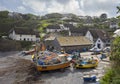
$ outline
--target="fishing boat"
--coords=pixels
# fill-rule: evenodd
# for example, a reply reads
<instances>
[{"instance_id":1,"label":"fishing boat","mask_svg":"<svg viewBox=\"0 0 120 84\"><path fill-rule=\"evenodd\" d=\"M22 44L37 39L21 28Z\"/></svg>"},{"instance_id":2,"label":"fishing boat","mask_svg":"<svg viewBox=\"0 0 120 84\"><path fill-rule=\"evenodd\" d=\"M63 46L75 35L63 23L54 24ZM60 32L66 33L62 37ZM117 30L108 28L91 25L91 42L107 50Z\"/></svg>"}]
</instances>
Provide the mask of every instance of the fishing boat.
<instances>
[{"instance_id":1,"label":"fishing boat","mask_svg":"<svg viewBox=\"0 0 120 84\"><path fill-rule=\"evenodd\" d=\"M36 54L34 54L35 56L34 55L34 60L33 60L37 67L37 70L40 71L48 71L60 69L63 69L70 66L70 60L67 59L69 55L69 54L61 52L53 52L46 50L44 45L41 46L41 49L38 48L40 48L39 45L36 45L36 49L34 50L36 50Z\"/></svg>"},{"instance_id":2,"label":"fishing boat","mask_svg":"<svg viewBox=\"0 0 120 84\"><path fill-rule=\"evenodd\" d=\"M67 60L68 56L68 54L59 54L47 51L44 51L44 53L43 51L41 55L40 53L38 58L37 56L35 63L36 62L38 72L39 71L48 71L60 69L63 69L70 66L70 60Z\"/></svg>"},{"instance_id":3,"label":"fishing boat","mask_svg":"<svg viewBox=\"0 0 120 84\"><path fill-rule=\"evenodd\" d=\"M54 70L63 69L70 66L70 61L66 61L66 62L61 63L63 62L57 64L49 65L37 65L37 70L40 71L49 71Z\"/></svg>"},{"instance_id":4,"label":"fishing boat","mask_svg":"<svg viewBox=\"0 0 120 84\"><path fill-rule=\"evenodd\" d=\"M77 64L76 62L75 68L87 68L85 69L89 68L93 68L97 67L98 63L98 60L96 59L89 60L87 59L85 60L80 60Z\"/></svg>"}]
</instances>

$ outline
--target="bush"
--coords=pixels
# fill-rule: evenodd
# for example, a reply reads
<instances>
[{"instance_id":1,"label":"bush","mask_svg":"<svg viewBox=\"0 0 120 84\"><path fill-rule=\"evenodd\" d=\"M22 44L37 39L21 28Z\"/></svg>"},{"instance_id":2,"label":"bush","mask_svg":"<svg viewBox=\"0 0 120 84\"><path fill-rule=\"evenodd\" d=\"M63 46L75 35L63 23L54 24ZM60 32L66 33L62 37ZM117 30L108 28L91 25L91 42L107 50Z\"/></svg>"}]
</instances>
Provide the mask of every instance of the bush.
<instances>
[{"instance_id":1,"label":"bush","mask_svg":"<svg viewBox=\"0 0 120 84\"><path fill-rule=\"evenodd\" d=\"M107 71L107 72L101 80L101 82L100 80L101 84L120 84L120 64L119 66L120 58L120 37L116 37L113 42L111 48L111 54L110 58L112 65L111 67L113 68Z\"/></svg>"},{"instance_id":2,"label":"bush","mask_svg":"<svg viewBox=\"0 0 120 84\"><path fill-rule=\"evenodd\" d=\"M114 76L114 70L113 69L109 69L107 72L100 81L101 84L111 84L111 83L113 80L112 76L113 78Z\"/></svg>"},{"instance_id":3,"label":"bush","mask_svg":"<svg viewBox=\"0 0 120 84\"><path fill-rule=\"evenodd\" d=\"M28 50L30 48L32 44L32 42L26 41L17 41L21 44L21 48L24 48Z\"/></svg>"}]
</instances>

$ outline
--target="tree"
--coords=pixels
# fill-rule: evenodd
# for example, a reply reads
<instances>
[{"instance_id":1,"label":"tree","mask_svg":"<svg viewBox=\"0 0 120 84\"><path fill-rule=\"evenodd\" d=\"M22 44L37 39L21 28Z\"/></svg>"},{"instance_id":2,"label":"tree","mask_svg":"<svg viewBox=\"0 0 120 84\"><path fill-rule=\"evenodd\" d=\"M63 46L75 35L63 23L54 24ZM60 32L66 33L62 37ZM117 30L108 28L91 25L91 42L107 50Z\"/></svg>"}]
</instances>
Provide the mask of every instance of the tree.
<instances>
[{"instance_id":1,"label":"tree","mask_svg":"<svg viewBox=\"0 0 120 84\"><path fill-rule=\"evenodd\" d=\"M100 15L101 20L106 20L107 19L107 15L108 14L104 13Z\"/></svg>"},{"instance_id":2,"label":"tree","mask_svg":"<svg viewBox=\"0 0 120 84\"><path fill-rule=\"evenodd\" d=\"M120 37L116 37L112 43L111 50L111 54L110 59L112 64L111 69L110 68L102 78L100 81L100 84L120 84L120 64L119 66L120 58Z\"/></svg>"},{"instance_id":3,"label":"tree","mask_svg":"<svg viewBox=\"0 0 120 84\"><path fill-rule=\"evenodd\" d=\"M111 65L112 65L110 70L108 71L107 72L103 77L100 82L102 83L100 84L120 84L120 63L119 65L120 61L120 37L116 37L113 41L111 47L111 57L110 55ZM120 7L117 7L118 11L117 13L120 12Z\"/></svg>"},{"instance_id":4,"label":"tree","mask_svg":"<svg viewBox=\"0 0 120 84\"><path fill-rule=\"evenodd\" d=\"M120 6L117 6L117 11L118 9L117 13L119 13L120 11Z\"/></svg>"},{"instance_id":5,"label":"tree","mask_svg":"<svg viewBox=\"0 0 120 84\"><path fill-rule=\"evenodd\" d=\"M111 51L111 58L110 56L112 63L113 61L114 66L118 66L117 67L119 66L120 67L119 63L120 61L120 37L116 37L112 44L112 51L111 49L112 53Z\"/></svg>"},{"instance_id":6,"label":"tree","mask_svg":"<svg viewBox=\"0 0 120 84\"><path fill-rule=\"evenodd\" d=\"M0 19L3 18L8 18L8 13L10 12L6 11L0 11Z\"/></svg>"}]
</instances>

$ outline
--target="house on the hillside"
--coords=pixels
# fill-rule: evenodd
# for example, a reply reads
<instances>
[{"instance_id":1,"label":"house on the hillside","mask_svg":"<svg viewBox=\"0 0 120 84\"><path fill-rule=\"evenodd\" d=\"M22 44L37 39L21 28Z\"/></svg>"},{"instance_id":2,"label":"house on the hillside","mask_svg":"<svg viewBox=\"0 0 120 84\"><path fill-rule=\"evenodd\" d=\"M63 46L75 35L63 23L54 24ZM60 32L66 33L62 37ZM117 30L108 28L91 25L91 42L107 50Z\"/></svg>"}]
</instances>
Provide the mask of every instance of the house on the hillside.
<instances>
[{"instance_id":1,"label":"house on the hillside","mask_svg":"<svg viewBox=\"0 0 120 84\"><path fill-rule=\"evenodd\" d=\"M65 31L63 30L69 31L69 29L74 28L76 28L71 24L61 24L57 25L58 24L54 25L49 25L46 27L46 31L47 33L50 32L56 32Z\"/></svg>"},{"instance_id":2,"label":"house on the hillside","mask_svg":"<svg viewBox=\"0 0 120 84\"><path fill-rule=\"evenodd\" d=\"M59 25L61 29L61 31L64 30L69 30L69 28L70 27L66 26L66 24L61 24Z\"/></svg>"},{"instance_id":3,"label":"house on the hillside","mask_svg":"<svg viewBox=\"0 0 120 84\"><path fill-rule=\"evenodd\" d=\"M61 31L61 27L58 25L49 25L46 27L46 31L47 33L50 32L60 32Z\"/></svg>"},{"instance_id":4,"label":"house on the hillside","mask_svg":"<svg viewBox=\"0 0 120 84\"><path fill-rule=\"evenodd\" d=\"M75 28L76 27L72 24L64 24L63 23L64 27L71 29L71 28Z\"/></svg>"},{"instance_id":5,"label":"house on the hillside","mask_svg":"<svg viewBox=\"0 0 120 84\"><path fill-rule=\"evenodd\" d=\"M14 12L10 12L9 11L8 16L15 19L23 19L22 14L20 13Z\"/></svg>"},{"instance_id":6,"label":"house on the hillside","mask_svg":"<svg viewBox=\"0 0 120 84\"><path fill-rule=\"evenodd\" d=\"M14 28L10 30L9 33L9 38L13 40L24 41L40 41L40 37L38 32L36 32L31 29L15 28Z\"/></svg>"},{"instance_id":7,"label":"house on the hillside","mask_svg":"<svg viewBox=\"0 0 120 84\"><path fill-rule=\"evenodd\" d=\"M116 22L110 22L110 26L109 24L110 29L118 29L119 27L118 23Z\"/></svg>"},{"instance_id":8,"label":"house on the hillside","mask_svg":"<svg viewBox=\"0 0 120 84\"><path fill-rule=\"evenodd\" d=\"M88 30L88 28L79 28L71 27L69 31L69 36L85 36L85 35Z\"/></svg>"},{"instance_id":9,"label":"house on the hillside","mask_svg":"<svg viewBox=\"0 0 120 84\"><path fill-rule=\"evenodd\" d=\"M83 51L84 50L88 50L91 46L91 45L94 43L85 37L83 36L67 36L65 37L50 37L45 39L45 44L47 49L50 50L56 50L61 51L59 50L63 49L67 52L69 52L75 50Z\"/></svg>"},{"instance_id":10,"label":"house on the hillside","mask_svg":"<svg viewBox=\"0 0 120 84\"><path fill-rule=\"evenodd\" d=\"M68 23L74 25L72 26L77 26L79 24L76 22L70 22Z\"/></svg>"},{"instance_id":11,"label":"house on the hillside","mask_svg":"<svg viewBox=\"0 0 120 84\"><path fill-rule=\"evenodd\" d=\"M79 19L83 19L84 20L88 18L85 16L79 16L78 15Z\"/></svg>"},{"instance_id":12,"label":"house on the hillside","mask_svg":"<svg viewBox=\"0 0 120 84\"><path fill-rule=\"evenodd\" d=\"M113 37L115 37L120 36L120 29L116 29L118 30L114 31L114 33Z\"/></svg>"},{"instance_id":13,"label":"house on the hillside","mask_svg":"<svg viewBox=\"0 0 120 84\"><path fill-rule=\"evenodd\" d=\"M88 30L85 36L86 37L95 44L92 46L95 47L99 49L102 49L107 46L110 46L110 37L107 32L103 31L105 30L92 29L90 30Z\"/></svg>"}]
</instances>

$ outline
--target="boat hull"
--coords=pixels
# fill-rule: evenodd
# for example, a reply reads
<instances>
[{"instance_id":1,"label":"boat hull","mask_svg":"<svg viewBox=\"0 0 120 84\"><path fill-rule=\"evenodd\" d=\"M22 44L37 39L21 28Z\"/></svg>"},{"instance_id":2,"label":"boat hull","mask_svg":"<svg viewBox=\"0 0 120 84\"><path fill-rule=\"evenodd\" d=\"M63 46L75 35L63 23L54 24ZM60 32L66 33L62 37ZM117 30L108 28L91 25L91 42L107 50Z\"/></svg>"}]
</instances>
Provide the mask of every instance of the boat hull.
<instances>
[{"instance_id":1,"label":"boat hull","mask_svg":"<svg viewBox=\"0 0 120 84\"><path fill-rule=\"evenodd\" d=\"M63 69L70 66L70 62L69 61L67 62L58 64L50 65L37 65L37 70L40 71L48 71L60 69Z\"/></svg>"},{"instance_id":2,"label":"boat hull","mask_svg":"<svg viewBox=\"0 0 120 84\"><path fill-rule=\"evenodd\" d=\"M87 68L85 69L89 68L93 68L97 67L98 63L97 59L96 61L95 59L95 63L91 64L84 64L86 65L76 64L76 66L74 67L79 68Z\"/></svg>"}]
</instances>

